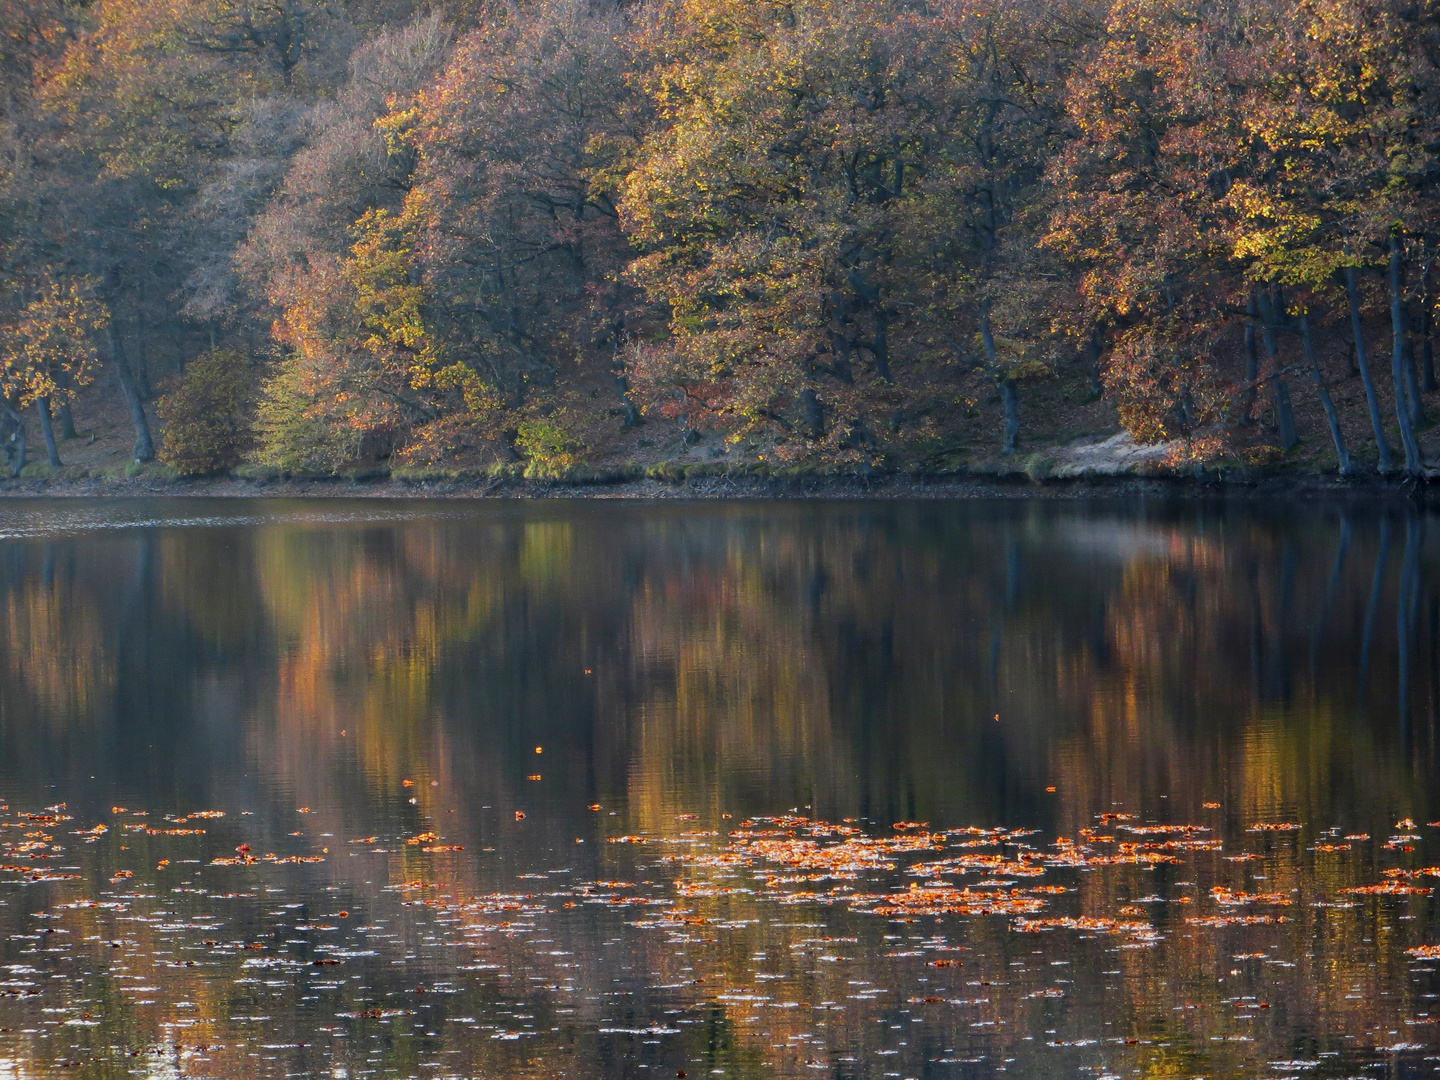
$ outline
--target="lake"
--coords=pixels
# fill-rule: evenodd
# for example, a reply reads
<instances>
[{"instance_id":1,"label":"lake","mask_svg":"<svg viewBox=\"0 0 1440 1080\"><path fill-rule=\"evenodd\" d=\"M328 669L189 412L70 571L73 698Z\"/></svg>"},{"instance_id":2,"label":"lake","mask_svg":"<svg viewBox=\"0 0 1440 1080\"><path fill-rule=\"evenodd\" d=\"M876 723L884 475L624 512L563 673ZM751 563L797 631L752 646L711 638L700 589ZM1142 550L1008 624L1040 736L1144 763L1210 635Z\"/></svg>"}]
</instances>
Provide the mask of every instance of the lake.
<instances>
[{"instance_id":1,"label":"lake","mask_svg":"<svg viewBox=\"0 0 1440 1080\"><path fill-rule=\"evenodd\" d=\"M709 503L176 500L0 502L0 1076L674 1078L1284 1077L1425 1076L1440 1070L1440 772L1440 519L1402 503L804 502Z\"/></svg>"}]
</instances>

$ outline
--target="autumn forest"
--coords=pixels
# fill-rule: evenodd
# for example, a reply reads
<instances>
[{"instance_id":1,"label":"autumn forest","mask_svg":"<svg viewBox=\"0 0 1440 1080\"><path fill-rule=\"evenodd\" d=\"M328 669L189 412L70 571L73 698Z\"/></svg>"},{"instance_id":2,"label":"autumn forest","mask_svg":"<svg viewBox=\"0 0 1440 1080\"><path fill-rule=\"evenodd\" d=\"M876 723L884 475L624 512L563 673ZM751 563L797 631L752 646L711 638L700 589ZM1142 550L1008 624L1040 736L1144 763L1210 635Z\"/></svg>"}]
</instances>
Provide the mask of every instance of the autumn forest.
<instances>
[{"instance_id":1,"label":"autumn forest","mask_svg":"<svg viewBox=\"0 0 1440 1080\"><path fill-rule=\"evenodd\" d=\"M1416 0L461 0L426 8L394 0L0 0L0 436L7 473L60 468L92 416L110 410L127 425L127 457L195 475L249 468L322 475L346 469L509 469L540 477L696 449L719 461L830 468L950 467L981 454L1017 461L1050 443L1109 426L1182 462L1281 463L1303 452L1308 467L1346 475L1426 473L1440 228L1440 3Z\"/></svg>"}]
</instances>

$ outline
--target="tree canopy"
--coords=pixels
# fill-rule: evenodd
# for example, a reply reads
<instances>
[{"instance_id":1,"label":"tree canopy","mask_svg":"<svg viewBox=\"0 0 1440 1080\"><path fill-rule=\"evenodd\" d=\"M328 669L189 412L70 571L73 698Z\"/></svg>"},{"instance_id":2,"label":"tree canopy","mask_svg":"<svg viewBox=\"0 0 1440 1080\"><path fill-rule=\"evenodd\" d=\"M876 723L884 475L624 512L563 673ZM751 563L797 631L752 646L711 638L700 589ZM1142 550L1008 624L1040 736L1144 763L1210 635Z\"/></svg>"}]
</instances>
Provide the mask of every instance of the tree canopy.
<instances>
[{"instance_id":1,"label":"tree canopy","mask_svg":"<svg viewBox=\"0 0 1440 1080\"><path fill-rule=\"evenodd\" d=\"M480 0L418 11L402 0L95 0L4 0L0 54L0 307L9 423L41 399L62 403L106 366L137 424L137 457L151 446L145 402L216 347L242 354L257 460L318 471L379 459L418 465L485 459L569 460L658 420L746 455L858 465L915 460L943 441L957 416L992 415L994 445L1015 452L1029 390L1081 372L1139 442L1168 442L1201 459L1297 442L1293 394L1315 394L1339 468L1423 471L1416 435L1434 379L1431 338L1440 164L1440 6L1428 0L1300 0ZM1334 348L1352 356L1365 394L1332 393Z\"/></svg>"}]
</instances>

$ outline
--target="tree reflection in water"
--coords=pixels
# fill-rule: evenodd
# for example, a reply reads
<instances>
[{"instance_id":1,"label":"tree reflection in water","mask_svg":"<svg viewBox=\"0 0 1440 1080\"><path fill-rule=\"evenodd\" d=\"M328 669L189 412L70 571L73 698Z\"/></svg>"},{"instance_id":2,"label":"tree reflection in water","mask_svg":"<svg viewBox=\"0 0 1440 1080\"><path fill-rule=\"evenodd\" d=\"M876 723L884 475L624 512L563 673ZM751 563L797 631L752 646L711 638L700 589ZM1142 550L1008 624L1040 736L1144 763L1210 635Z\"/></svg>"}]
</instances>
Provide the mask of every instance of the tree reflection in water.
<instances>
[{"instance_id":1,"label":"tree reflection in water","mask_svg":"<svg viewBox=\"0 0 1440 1080\"><path fill-rule=\"evenodd\" d=\"M9 976L0 986L0 1054L20 1076L72 1062L78 1075L197 1074L648 1076L670 1075L1069 1076L1081 1067L1124 1076L1345 1075L1377 1062L1404 1073L1431 1071L1433 957L1406 951L1440 942L1427 867L1440 862L1434 770L1440 606L1434 521L1407 506L964 503L627 504L201 503L16 505L0 548L0 770L5 796L0 906Z\"/></svg>"}]
</instances>

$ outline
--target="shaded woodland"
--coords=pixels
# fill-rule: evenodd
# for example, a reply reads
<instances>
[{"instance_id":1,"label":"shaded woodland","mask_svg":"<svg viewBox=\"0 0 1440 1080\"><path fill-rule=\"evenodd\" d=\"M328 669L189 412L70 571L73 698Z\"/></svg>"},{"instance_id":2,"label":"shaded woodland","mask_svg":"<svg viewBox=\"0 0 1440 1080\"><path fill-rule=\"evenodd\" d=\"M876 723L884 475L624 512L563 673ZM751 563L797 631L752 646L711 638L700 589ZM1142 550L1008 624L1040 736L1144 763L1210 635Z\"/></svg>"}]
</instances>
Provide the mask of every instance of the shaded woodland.
<instances>
[{"instance_id":1,"label":"shaded woodland","mask_svg":"<svg viewBox=\"0 0 1440 1080\"><path fill-rule=\"evenodd\" d=\"M930 0L464 0L423 10L405 0L0 0L0 436L12 475L40 457L54 470L86 409L123 406L134 429L133 457L204 475L246 464L308 474L378 464L415 469L498 465L550 476L659 445L706 443L733 460L862 468L952 464L978 432L992 451L1008 455L1058 436L1066 403L1097 401L1139 442L1171 444L1173 460L1277 462L1308 441L1311 466L1346 473L1425 473L1440 221L1440 4L1405 0Z\"/></svg>"}]
</instances>

